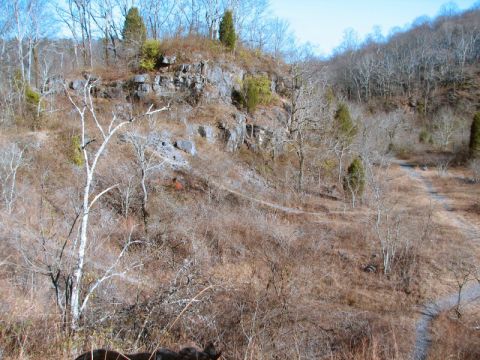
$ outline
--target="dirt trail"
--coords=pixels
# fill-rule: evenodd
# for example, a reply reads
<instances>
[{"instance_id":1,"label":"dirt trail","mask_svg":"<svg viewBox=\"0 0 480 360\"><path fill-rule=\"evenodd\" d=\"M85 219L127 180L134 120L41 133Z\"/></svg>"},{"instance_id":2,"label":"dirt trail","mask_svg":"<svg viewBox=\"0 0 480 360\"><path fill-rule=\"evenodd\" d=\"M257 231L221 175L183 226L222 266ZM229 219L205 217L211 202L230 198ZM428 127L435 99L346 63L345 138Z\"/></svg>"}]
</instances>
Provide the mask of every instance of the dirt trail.
<instances>
[{"instance_id":1,"label":"dirt trail","mask_svg":"<svg viewBox=\"0 0 480 360\"><path fill-rule=\"evenodd\" d=\"M443 297L423 305L420 311L421 315L416 324L415 344L411 359L416 360L422 360L427 359L429 349L431 341L431 335L430 333L432 322L441 312L452 308L457 304L458 292L454 291ZM452 212L446 197L438 193L430 181L415 170L414 166L406 163L399 162L400 167L413 179L421 181L426 192L430 197L443 207L444 211L448 212L449 225L454 226L470 239L474 240L478 240L480 236L480 229L459 215ZM461 294L462 303L474 301L480 298L480 284L476 284L464 290Z\"/></svg>"}]
</instances>

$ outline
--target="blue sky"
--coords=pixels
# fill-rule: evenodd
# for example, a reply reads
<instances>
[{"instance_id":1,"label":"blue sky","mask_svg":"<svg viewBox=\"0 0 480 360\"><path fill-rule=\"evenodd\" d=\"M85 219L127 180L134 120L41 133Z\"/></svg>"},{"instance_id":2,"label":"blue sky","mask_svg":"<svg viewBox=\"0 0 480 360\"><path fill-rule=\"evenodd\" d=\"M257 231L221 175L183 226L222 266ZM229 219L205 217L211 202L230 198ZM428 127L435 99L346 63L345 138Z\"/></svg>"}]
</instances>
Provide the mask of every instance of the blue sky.
<instances>
[{"instance_id":1,"label":"blue sky","mask_svg":"<svg viewBox=\"0 0 480 360\"><path fill-rule=\"evenodd\" d=\"M409 24L415 19L423 15L431 17L437 15L442 5L450 2L445 0L306 0L270 0L271 6L275 15L288 20L298 39L302 42L309 42L316 46L316 52L321 55L328 55L342 40L344 29L351 28L357 31L362 40L370 32L375 25L380 26L383 35L388 35L391 29L398 26L402 27ZM453 2L462 10L471 7L478 0L457 0Z\"/></svg>"}]
</instances>

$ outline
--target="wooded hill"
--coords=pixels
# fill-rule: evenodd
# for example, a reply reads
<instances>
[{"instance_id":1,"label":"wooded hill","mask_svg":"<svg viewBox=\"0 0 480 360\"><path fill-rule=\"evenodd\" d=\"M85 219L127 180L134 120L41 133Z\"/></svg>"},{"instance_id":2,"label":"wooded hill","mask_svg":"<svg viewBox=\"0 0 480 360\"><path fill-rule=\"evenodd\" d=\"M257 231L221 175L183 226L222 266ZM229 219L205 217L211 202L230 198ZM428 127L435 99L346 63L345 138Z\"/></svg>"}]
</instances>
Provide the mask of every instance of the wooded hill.
<instances>
[{"instance_id":1,"label":"wooded hill","mask_svg":"<svg viewBox=\"0 0 480 360\"><path fill-rule=\"evenodd\" d=\"M480 97L479 63L480 57L480 10L474 9L458 14L441 16L432 20L423 18L414 23L411 29L395 33L386 39L371 37L361 44L346 39L338 54L328 61L336 88L351 100L377 103L391 109L407 104L415 108L418 113L425 114L435 113L439 107L447 105L469 112L474 111L478 104Z\"/></svg>"}]
</instances>

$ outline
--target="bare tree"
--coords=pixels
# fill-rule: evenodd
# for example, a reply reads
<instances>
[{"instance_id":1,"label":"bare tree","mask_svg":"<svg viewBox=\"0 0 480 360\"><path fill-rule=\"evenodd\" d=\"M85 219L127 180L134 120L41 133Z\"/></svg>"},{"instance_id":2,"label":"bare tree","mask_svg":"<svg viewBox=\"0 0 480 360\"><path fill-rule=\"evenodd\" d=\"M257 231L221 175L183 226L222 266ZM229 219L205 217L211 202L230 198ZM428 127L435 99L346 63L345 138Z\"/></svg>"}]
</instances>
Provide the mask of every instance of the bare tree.
<instances>
[{"instance_id":1,"label":"bare tree","mask_svg":"<svg viewBox=\"0 0 480 360\"><path fill-rule=\"evenodd\" d=\"M284 19L276 17L268 22L268 32L271 34L270 39L270 43L267 47L267 50L273 54L276 59L280 59L284 55L292 48L295 41L294 36L290 28L290 24Z\"/></svg>"},{"instance_id":2,"label":"bare tree","mask_svg":"<svg viewBox=\"0 0 480 360\"><path fill-rule=\"evenodd\" d=\"M289 88L290 96L290 102L289 117L287 123L285 124L290 143L293 145L299 162L299 170L297 184L298 191L302 191L304 177L306 156L306 150L307 144L313 144L309 139L321 130L324 111L327 107L327 103L324 96L327 85L327 81L324 68L318 68L312 63L307 62L293 64L291 68L291 84Z\"/></svg>"},{"instance_id":3,"label":"bare tree","mask_svg":"<svg viewBox=\"0 0 480 360\"><path fill-rule=\"evenodd\" d=\"M462 292L464 288L468 282L476 279L476 275L477 269L475 265L476 261L467 255L463 256L457 256L453 259L451 261L448 267L454 277L458 292L457 297L457 303L455 307L455 311L458 318L462 317L461 306L461 298Z\"/></svg>"},{"instance_id":4,"label":"bare tree","mask_svg":"<svg viewBox=\"0 0 480 360\"><path fill-rule=\"evenodd\" d=\"M148 34L154 39L159 39L174 29L169 28L173 26L171 20L174 14L179 11L178 6L178 1L172 0L159 1L153 0L145 0L141 2L141 10L146 22Z\"/></svg>"},{"instance_id":5,"label":"bare tree","mask_svg":"<svg viewBox=\"0 0 480 360\"><path fill-rule=\"evenodd\" d=\"M26 165L25 151L27 147L14 143L0 147L0 187L3 200L7 213L12 213L14 203L17 196L16 187L18 172L20 168Z\"/></svg>"},{"instance_id":6,"label":"bare tree","mask_svg":"<svg viewBox=\"0 0 480 360\"><path fill-rule=\"evenodd\" d=\"M87 81L83 90L83 95L81 99L76 99L67 92L68 98L76 111L79 118L81 133L81 151L84 159L85 183L82 198L82 212L80 216L80 224L79 241L74 251L76 255L76 263L72 280L71 309L71 327L73 331L77 330L79 320L88 302L89 296L85 296L81 301L83 274L84 276L85 252L88 242L88 230L90 213L92 208L103 195L115 188L117 184L112 185L100 191L92 198L93 187L98 163L100 159L104 154L108 144L112 138L121 128L134 121L136 117L130 116L119 118L114 112L109 123L103 126L100 120L96 113L91 93L96 82ZM86 122L90 121L94 127L99 138L99 146L94 149L93 144L96 140L93 135L88 133L89 124ZM154 113L167 110L167 107L152 111L152 106L145 114L150 115ZM104 280L110 277L109 275Z\"/></svg>"},{"instance_id":7,"label":"bare tree","mask_svg":"<svg viewBox=\"0 0 480 360\"><path fill-rule=\"evenodd\" d=\"M142 209L143 219L145 227L145 231L147 231L147 222L148 214L147 209L148 193L146 181L150 174L156 170L160 169L164 165L165 160L159 158L157 153L152 149L156 144L156 140L150 136L141 134L137 131L131 131L126 134L127 142L131 143L134 149L136 157L136 161L141 173L140 180L143 195L142 200Z\"/></svg>"},{"instance_id":8,"label":"bare tree","mask_svg":"<svg viewBox=\"0 0 480 360\"><path fill-rule=\"evenodd\" d=\"M455 114L453 112L450 108L441 108L434 119L434 123L435 137L437 141L443 150L447 150L456 131L459 127L459 123L456 118Z\"/></svg>"},{"instance_id":9,"label":"bare tree","mask_svg":"<svg viewBox=\"0 0 480 360\"><path fill-rule=\"evenodd\" d=\"M61 4L58 4L56 9L59 16L63 23L67 26L75 41L75 47L74 49L76 62L77 60L77 47L80 47L84 66L92 66L92 43L93 37L92 30L92 0L68 0L66 3L66 7Z\"/></svg>"}]
</instances>

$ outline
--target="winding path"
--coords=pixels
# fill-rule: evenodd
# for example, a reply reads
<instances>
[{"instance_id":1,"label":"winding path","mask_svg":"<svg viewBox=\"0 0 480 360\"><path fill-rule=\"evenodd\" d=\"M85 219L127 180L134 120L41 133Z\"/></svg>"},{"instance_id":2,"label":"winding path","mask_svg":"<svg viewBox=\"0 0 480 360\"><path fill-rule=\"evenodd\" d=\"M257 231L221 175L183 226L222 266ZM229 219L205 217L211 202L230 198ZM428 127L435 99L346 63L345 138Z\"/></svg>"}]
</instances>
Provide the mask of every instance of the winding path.
<instances>
[{"instance_id":1,"label":"winding path","mask_svg":"<svg viewBox=\"0 0 480 360\"><path fill-rule=\"evenodd\" d=\"M459 292L455 291L443 297L422 305L421 316L417 321L416 326L415 343L412 355L412 360L426 360L431 341L431 329L432 321L442 312L450 309L456 306ZM450 224L457 228L470 239L479 239L480 229L462 217L450 211L452 210L448 203L448 199L437 192L431 182L414 169L412 165L405 163L399 162L400 167L412 178L421 181L428 195L443 207L445 211L449 211ZM480 285L478 283L463 290L461 294L461 298L462 302L470 302L480 299Z\"/></svg>"}]
</instances>

